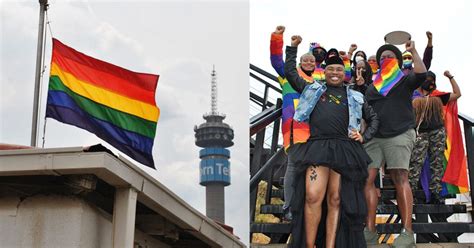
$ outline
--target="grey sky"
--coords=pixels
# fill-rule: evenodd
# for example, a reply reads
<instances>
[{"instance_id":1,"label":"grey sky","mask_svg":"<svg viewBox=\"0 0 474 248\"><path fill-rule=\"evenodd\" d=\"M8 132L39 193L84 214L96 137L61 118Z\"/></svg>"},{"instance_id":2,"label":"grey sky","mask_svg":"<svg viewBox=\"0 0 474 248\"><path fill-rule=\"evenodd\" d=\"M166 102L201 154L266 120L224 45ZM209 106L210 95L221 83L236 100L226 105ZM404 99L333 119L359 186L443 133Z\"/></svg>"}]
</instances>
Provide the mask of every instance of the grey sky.
<instances>
[{"instance_id":1,"label":"grey sky","mask_svg":"<svg viewBox=\"0 0 474 248\"><path fill-rule=\"evenodd\" d=\"M205 213L205 189L199 185L199 148L194 145L194 125L204 122L202 115L210 110L210 86L212 65L216 64L219 99L218 111L227 114L226 122L233 126L235 134L234 145L231 149L231 185L226 188L226 223L234 227L234 231L246 244L248 236L248 49L249 6L246 1L209 2L205 1L146 1L142 2L128 1L50 1L49 18L51 23L53 35L64 43L84 53L134 71L160 74L156 99L161 111L153 152L157 171L144 168L181 197L201 212ZM39 4L35 1L10 1L0 0L0 142L29 145L34 80ZM101 142L95 135L48 118L45 147L81 146ZM51 37L48 29L46 48L46 72L43 81L41 120L44 116L51 49Z\"/></svg>"}]
</instances>

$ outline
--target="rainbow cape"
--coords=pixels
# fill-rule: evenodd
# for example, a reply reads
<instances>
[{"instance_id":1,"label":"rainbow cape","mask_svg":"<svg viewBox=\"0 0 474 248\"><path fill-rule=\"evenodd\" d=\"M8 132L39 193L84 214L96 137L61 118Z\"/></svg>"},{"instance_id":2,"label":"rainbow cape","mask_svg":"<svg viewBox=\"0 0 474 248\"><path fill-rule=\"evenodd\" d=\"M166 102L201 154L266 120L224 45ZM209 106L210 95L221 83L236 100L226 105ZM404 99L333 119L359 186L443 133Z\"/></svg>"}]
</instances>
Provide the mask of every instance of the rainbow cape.
<instances>
[{"instance_id":1,"label":"rainbow cape","mask_svg":"<svg viewBox=\"0 0 474 248\"><path fill-rule=\"evenodd\" d=\"M400 69L398 65L398 60L393 58L384 59L380 69L375 78L374 83L373 81L374 86L381 95L386 96L396 83L400 81L400 80L404 75Z\"/></svg>"},{"instance_id":2,"label":"rainbow cape","mask_svg":"<svg viewBox=\"0 0 474 248\"><path fill-rule=\"evenodd\" d=\"M343 56L343 61L345 69L344 68L345 74L345 76L344 81L349 83L352 77L352 73L350 60L347 56Z\"/></svg>"},{"instance_id":3,"label":"rainbow cape","mask_svg":"<svg viewBox=\"0 0 474 248\"><path fill-rule=\"evenodd\" d=\"M52 118L64 123L84 129L96 135L133 159L151 168L155 168L152 153L152 147L154 142L156 127L160 112L155 102L155 92L159 76L145 73L137 73L91 57L75 50L65 45L58 40L53 38L53 47L46 113L46 117Z\"/></svg>"},{"instance_id":4,"label":"rainbow cape","mask_svg":"<svg viewBox=\"0 0 474 248\"><path fill-rule=\"evenodd\" d=\"M442 195L468 192L469 190L467 171L467 159L465 153L458 115L457 102L453 100L443 107L444 115L444 123L446 131L446 149L444 153L444 175L442 179L443 183L443 188ZM428 154L423 166L420 179L428 201L430 195L429 188L429 182L431 179L429 159ZM429 95L432 96L440 96L449 93L436 90ZM421 94L415 90L414 95L415 98Z\"/></svg>"},{"instance_id":5,"label":"rainbow cape","mask_svg":"<svg viewBox=\"0 0 474 248\"><path fill-rule=\"evenodd\" d=\"M319 81L320 82L325 80L325 78L324 69L318 65L317 65L314 70L312 74L312 78L315 80Z\"/></svg>"}]
</instances>

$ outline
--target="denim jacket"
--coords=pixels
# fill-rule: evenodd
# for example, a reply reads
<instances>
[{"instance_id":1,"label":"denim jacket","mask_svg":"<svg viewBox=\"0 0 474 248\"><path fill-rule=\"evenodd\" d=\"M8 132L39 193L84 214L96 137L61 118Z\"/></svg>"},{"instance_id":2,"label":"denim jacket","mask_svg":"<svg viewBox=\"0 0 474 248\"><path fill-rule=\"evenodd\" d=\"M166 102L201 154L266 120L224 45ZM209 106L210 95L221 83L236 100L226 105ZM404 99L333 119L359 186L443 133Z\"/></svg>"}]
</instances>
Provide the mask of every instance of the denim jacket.
<instances>
[{"instance_id":1,"label":"denim jacket","mask_svg":"<svg viewBox=\"0 0 474 248\"><path fill-rule=\"evenodd\" d=\"M316 81L312 84L308 84L304 89L300 97L299 103L297 107L294 115L294 119L299 122L309 122L309 117L314 108L322 95L327 89L325 83L322 84ZM362 113L362 108L364 103L364 99L363 95L359 92L351 89L347 86L345 86L347 91L347 96L349 111L349 120L348 133L349 135L354 128L359 132L361 127Z\"/></svg>"},{"instance_id":2,"label":"denim jacket","mask_svg":"<svg viewBox=\"0 0 474 248\"><path fill-rule=\"evenodd\" d=\"M316 81L312 84L308 85L306 81L299 76L296 67L296 61L297 47L287 47L286 52L285 74L288 81L295 90L301 94L299 102L294 115L294 120L300 122L304 121L309 122L310 115L323 93L327 90L327 86L323 83ZM349 117L348 136L351 130L356 129L357 131L361 131L362 118L367 124L366 128L363 134L363 141L368 142L374 135L377 131L379 126L379 121L377 115L370 105L365 100L363 96L360 92L356 91L345 85L347 91L347 95L349 111Z\"/></svg>"}]
</instances>

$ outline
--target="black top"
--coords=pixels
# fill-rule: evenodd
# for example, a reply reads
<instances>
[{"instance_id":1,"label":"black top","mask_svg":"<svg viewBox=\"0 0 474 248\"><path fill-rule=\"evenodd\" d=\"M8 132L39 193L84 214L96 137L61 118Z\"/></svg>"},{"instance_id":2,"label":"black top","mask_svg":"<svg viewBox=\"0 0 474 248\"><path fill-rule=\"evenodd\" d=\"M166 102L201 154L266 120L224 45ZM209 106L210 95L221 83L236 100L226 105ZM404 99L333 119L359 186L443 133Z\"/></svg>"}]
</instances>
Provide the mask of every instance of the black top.
<instances>
[{"instance_id":1,"label":"black top","mask_svg":"<svg viewBox=\"0 0 474 248\"><path fill-rule=\"evenodd\" d=\"M376 89L373 84L369 85L366 92L366 99L373 108L377 115L380 122L378 131L375 135L375 137L384 138L393 137L403 133L412 128L415 128L415 121L412 104L412 96L415 89L417 89L426 78L426 73L415 74L414 72L411 72L402 78L390 91L386 96L381 95Z\"/></svg>"},{"instance_id":2,"label":"black top","mask_svg":"<svg viewBox=\"0 0 474 248\"><path fill-rule=\"evenodd\" d=\"M442 118L432 117L431 119L423 120L419 128L419 132L422 133L432 131L443 127L444 125L443 119ZM450 93L447 93L436 97L440 98L443 105L446 105L448 102L450 97ZM430 96L430 98L434 97L435 96Z\"/></svg>"},{"instance_id":3,"label":"black top","mask_svg":"<svg viewBox=\"0 0 474 248\"><path fill-rule=\"evenodd\" d=\"M341 138L348 139L348 133L347 128L349 124L349 118L346 87L342 86L332 86L326 84L327 88L326 92L321 96L310 116L311 135L309 139L334 138Z\"/></svg>"},{"instance_id":4,"label":"black top","mask_svg":"<svg viewBox=\"0 0 474 248\"><path fill-rule=\"evenodd\" d=\"M314 119L318 116L318 114L310 115L310 122L311 138L323 138L323 135L336 134L334 138L338 137L348 139L348 134L347 129L349 121L347 103L347 92L345 86L335 90L341 90L344 92L338 95L336 91L331 95L337 95L344 96L344 101L346 105L341 104L335 109L344 108L345 113L339 112L336 116L330 109L326 112L322 110L320 116L327 119L331 118L331 123L327 124L330 126L334 126L332 130L328 130L329 127L319 127L319 131L314 129L313 124L321 123L320 125L329 122L323 120L319 121ZM296 67L296 62L297 48L287 46L286 51L285 74L288 81L297 92L301 93L308 84L304 79L299 76ZM372 139L379 126L379 120L373 108L364 100L362 111L362 117L367 123L367 127L363 134L364 143ZM320 100L316 105L315 110L320 103L321 103L323 96L321 96ZM326 92L326 98L333 89L328 89L330 92ZM312 114L316 112L313 110ZM332 121L333 116L335 119ZM344 117L344 120L340 119ZM331 87L326 84L329 88ZM317 135L321 134L321 136Z\"/></svg>"}]
</instances>

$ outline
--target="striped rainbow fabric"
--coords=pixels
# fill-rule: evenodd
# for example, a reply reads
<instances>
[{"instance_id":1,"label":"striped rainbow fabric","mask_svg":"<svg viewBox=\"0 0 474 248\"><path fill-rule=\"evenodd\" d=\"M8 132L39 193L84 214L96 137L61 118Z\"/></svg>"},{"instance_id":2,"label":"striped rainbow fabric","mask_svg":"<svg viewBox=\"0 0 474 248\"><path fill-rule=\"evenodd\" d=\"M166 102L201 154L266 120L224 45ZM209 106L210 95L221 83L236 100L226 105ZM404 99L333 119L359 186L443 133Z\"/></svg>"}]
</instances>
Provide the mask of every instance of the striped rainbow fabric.
<instances>
[{"instance_id":1,"label":"striped rainbow fabric","mask_svg":"<svg viewBox=\"0 0 474 248\"><path fill-rule=\"evenodd\" d=\"M58 40L53 38L53 49L47 102L46 117L52 118L64 123L84 129L96 135L133 159L151 168L155 168L152 153L156 127L160 112L155 102L155 92L159 76L151 74L137 73L91 57L75 50L65 45Z\"/></svg>"},{"instance_id":2,"label":"striped rainbow fabric","mask_svg":"<svg viewBox=\"0 0 474 248\"><path fill-rule=\"evenodd\" d=\"M404 76L403 72L399 69L398 60L394 58L385 58L382 63L381 68L375 78L373 83L378 92L384 96L386 96L394 85Z\"/></svg>"},{"instance_id":3,"label":"striped rainbow fabric","mask_svg":"<svg viewBox=\"0 0 474 248\"><path fill-rule=\"evenodd\" d=\"M344 69L345 73L344 81L349 83L352 77L351 65L350 60L347 56L343 56Z\"/></svg>"},{"instance_id":4,"label":"striped rainbow fabric","mask_svg":"<svg viewBox=\"0 0 474 248\"><path fill-rule=\"evenodd\" d=\"M442 180L443 184L443 188L442 195L451 194L464 193L469 192L468 174L467 167L467 160L464 148L462 135L458 115L457 101L453 101L444 106L443 105L444 117L444 124L446 132L446 148L444 152L443 166L445 170ZM423 188L428 200L430 196L429 183L431 179L430 162L429 156L427 153L427 158L423 166L420 178ZM436 90L429 95L433 97L441 96L449 93ZM423 96L420 92L416 90L413 95L413 99Z\"/></svg>"},{"instance_id":5,"label":"striped rainbow fabric","mask_svg":"<svg viewBox=\"0 0 474 248\"><path fill-rule=\"evenodd\" d=\"M464 193L469 191L469 187L467 169L467 159L464 148L460 125L458 115L457 101L451 101L444 108L445 113L446 143L446 149L444 154L446 159L446 165L444 174L442 181L446 183L446 188L449 193ZM435 95L436 91L432 93Z\"/></svg>"},{"instance_id":6,"label":"striped rainbow fabric","mask_svg":"<svg viewBox=\"0 0 474 248\"><path fill-rule=\"evenodd\" d=\"M312 74L312 78L315 80L316 80L320 82L325 80L325 78L324 69L320 66L322 65L317 65L314 70Z\"/></svg>"}]
</instances>

